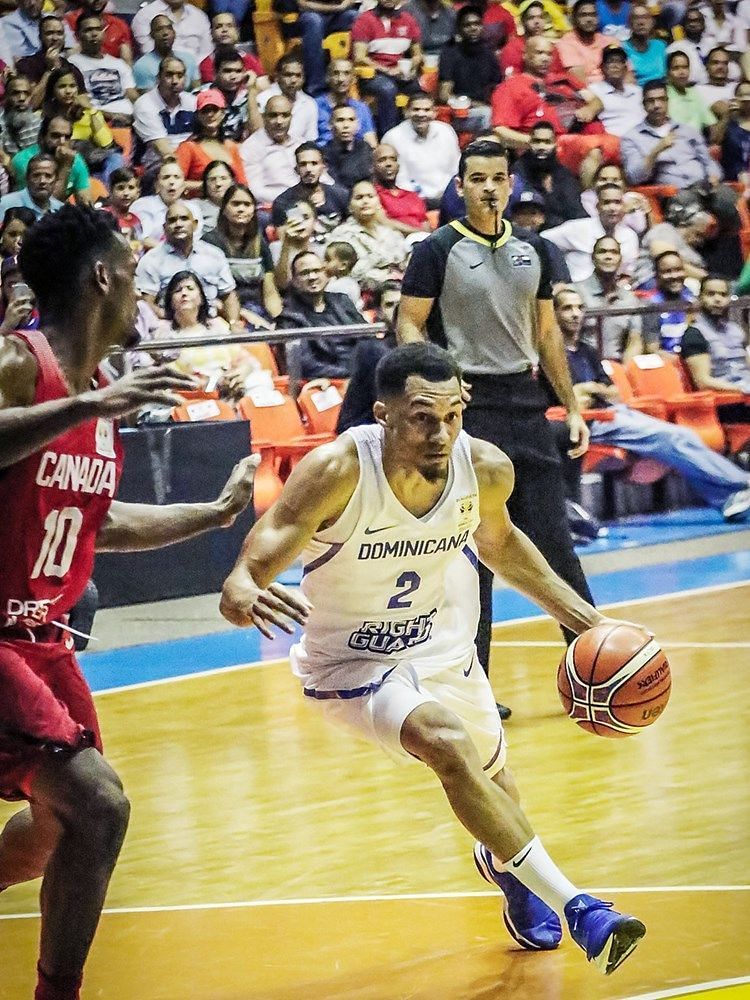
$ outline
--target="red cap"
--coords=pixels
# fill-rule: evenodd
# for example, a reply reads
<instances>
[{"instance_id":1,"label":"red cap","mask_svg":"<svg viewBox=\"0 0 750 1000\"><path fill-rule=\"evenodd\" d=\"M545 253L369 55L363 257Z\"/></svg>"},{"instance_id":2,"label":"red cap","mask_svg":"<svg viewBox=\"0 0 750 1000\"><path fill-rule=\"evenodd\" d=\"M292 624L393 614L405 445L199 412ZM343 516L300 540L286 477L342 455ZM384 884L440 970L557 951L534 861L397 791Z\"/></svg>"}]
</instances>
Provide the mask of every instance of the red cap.
<instances>
[{"instance_id":1,"label":"red cap","mask_svg":"<svg viewBox=\"0 0 750 1000\"><path fill-rule=\"evenodd\" d=\"M226 100L223 94L217 88L209 88L209 89L199 92L197 96L196 105L197 110L201 110L207 106L211 106L223 109L226 108Z\"/></svg>"}]
</instances>

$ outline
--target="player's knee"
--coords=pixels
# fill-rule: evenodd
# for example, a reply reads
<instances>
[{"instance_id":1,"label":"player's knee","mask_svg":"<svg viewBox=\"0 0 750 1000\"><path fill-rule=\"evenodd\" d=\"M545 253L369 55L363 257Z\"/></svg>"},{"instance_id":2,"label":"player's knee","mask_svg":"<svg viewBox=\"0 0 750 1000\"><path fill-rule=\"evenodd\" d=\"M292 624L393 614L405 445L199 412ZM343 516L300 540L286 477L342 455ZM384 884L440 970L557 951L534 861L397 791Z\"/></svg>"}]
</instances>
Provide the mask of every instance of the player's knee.
<instances>
[{"instance_id":1,"label":"player's knee","mask_svg":"<svg viewBox=\"0 0 750 1000\"><path fill-rule=\"evenodd\" d=\"M459 720L447 717L424 728L421 737L418 753L423 762L436 772L441 779L448 779L466 772L476 752L468 734Z\"/></svg>"},{"instance_id":2,"label":"player's knee","mask_svg":"<svg viewBox=\"0 0 750 1000\"><path fill-rule=\"evenodd\" d=\"M120 845L127 829L130 813L130 804L117 777L108 777L102 780L92 780L80 788L75 803L75 808L69 812L65 825L80 832L105 849Z\"/></svg>"}]
</instances>

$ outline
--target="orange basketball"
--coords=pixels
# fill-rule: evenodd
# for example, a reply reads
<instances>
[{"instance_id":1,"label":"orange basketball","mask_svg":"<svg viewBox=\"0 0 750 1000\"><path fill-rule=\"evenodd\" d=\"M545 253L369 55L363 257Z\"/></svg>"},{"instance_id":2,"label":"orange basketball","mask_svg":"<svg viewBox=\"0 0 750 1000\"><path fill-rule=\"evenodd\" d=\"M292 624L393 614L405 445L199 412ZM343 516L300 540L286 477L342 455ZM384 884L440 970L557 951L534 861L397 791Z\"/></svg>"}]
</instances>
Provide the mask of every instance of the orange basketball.
<instances>
[{"instance_id":1,"label":"orange basketball","mask_svg":"<svg viewBox=\"0 0 750 1000\"><path fill-rule=\"evenodd\" d=\"M669 663L656 641L641 627L625 624L606 624L592 628L581 634L571 643L559 665L557 679L558 692L565 711L582 729L603 737L620 738L633 735L653 724L665 709L671 693L671 675Z\"/></svg>"}]
</instances>

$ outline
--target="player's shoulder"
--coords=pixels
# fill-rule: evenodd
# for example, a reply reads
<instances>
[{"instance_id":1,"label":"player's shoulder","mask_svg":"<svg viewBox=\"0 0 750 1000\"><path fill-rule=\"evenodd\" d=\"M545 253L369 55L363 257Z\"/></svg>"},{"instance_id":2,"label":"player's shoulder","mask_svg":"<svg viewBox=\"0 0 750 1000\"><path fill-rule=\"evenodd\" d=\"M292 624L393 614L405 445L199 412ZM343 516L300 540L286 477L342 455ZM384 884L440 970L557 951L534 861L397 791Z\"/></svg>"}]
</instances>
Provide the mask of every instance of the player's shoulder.
<instances>
[{"instance_id":1,"label":"player's shoulder","mask_svg":"<svg viewBox=\"0 0 750 1000\"><path fill-rule=\"evenodd\" d=\"M360 472L358 449L353 434L344 432L333 441L313 449L300 464L298 468L304 475L305 482L319 491L341 493L351 488L352 493L357 484Z\"/></svg>"},{"instance_id":2,"label":"player's shoulder","mask_svg":"<svg viewBox=\"0 0 750 1000\"><path fill-rule=\"evenodd\" d=\"M0 336L0 409L15 406L27 406L33 404L38 370L38 363L35 355L25 342L12 335Z\"/></svg>"},{"instance_id":3,"label":"player's shoulder","mask_svg":"<svg viewBox=\"0 0 750 1000\"><path fill-rule=\"evenodd\" d=\"M471 461L480 489L485 488L507 490L507 496L512 490L514 479L514 470L511 460L500 448L489 442L469 436Z\"/></svg>"}]
</instances>

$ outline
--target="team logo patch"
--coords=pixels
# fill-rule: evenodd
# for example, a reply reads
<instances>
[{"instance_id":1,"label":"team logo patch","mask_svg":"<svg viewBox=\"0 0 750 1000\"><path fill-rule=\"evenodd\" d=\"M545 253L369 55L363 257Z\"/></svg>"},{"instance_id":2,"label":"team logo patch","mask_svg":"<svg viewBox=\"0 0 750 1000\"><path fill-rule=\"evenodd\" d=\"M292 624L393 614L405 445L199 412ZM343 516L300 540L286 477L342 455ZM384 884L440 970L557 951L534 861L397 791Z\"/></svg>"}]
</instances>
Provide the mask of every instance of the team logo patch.
<instances>
[{"instance_id":1,"label":"team logo patch","mask_svg":"<svg viewBox=\"0 0 750 1000\"><path fill-rule=\"evenodd\" d=\"M532 260L529 255L520 253L510 255L512 267L520 267L531 266Z\"/></svg>"},{"instance_id":2,"label":"team logo patch","mask_svg":"<svg viewBox=\"0 0 750 1000\"><path fill-rule=\"evenodd\" d=\"M475 516L475 512L477 507L478 499L476 493L459 498L456 503L457 529L460 531L469 528Z\"/></svg>"},{"instance_id":3,"label":"team logo patch","mask_svg":"<svg viewBox=\"0 0 750 1000\"><path fill-rule=\"evenodd\" d=\"M96 425L95 440L96 453L107 458L115 458L114 435L114 429L112 420L103 418L99 418Z\"/></svg>"}]
</instances>

